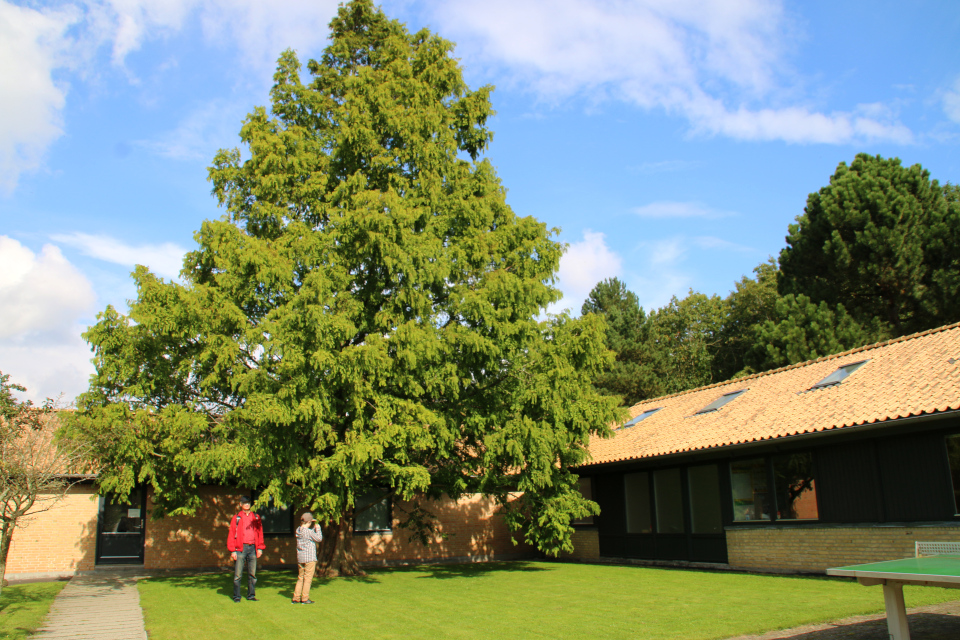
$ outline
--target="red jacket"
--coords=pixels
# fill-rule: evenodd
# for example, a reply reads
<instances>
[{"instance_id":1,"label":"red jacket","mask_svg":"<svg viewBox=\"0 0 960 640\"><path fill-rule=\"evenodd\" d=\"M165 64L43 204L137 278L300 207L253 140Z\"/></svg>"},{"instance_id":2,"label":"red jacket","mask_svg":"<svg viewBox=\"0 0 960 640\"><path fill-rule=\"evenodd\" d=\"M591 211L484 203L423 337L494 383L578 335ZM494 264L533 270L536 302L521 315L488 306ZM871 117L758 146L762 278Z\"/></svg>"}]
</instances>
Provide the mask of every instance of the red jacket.
<instances>
[{"instance_id":1,"label":"red jacket","mask_svg":"<svg viewBox=\"0 0 960 640\"><path fill-rule=\"evenodd\" d=\"M242 512L238 512L231 520L227 543L228 551L233 552L239 552L243 550L243 544L239 525ZM265 549L263 534L263 528L260 516L258 514L251 512L252 519L252 525L255 536L255 547L260 550Z\"/></svg>"}]
</instances>

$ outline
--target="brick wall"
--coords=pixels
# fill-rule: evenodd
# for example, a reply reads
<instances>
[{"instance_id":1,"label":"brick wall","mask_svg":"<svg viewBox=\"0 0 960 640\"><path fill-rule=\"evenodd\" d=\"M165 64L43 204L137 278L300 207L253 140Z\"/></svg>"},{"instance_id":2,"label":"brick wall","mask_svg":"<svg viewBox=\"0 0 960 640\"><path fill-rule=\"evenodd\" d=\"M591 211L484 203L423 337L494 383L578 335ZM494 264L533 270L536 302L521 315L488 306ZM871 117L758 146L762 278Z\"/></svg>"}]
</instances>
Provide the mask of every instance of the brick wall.
<instances>
[{"instance_id":1,"label":"brick wall","mask_svg":"<svg viewBox=\"0 0 960 640\"><path fill-rule=\"evenodd\" d=\"M914 556L914 541L960 541L960 527L910 526L853 526L849 527L768 527L727 529L728 565L738 568L783 571L822 572L831 567L902 558Z\"/></svg>"},{"instance_id":2,"label":"brick wall","mask_svg":"<svg viewBox=\"0 0 960 640\"><path fill-rule=\"evenodd\" d=\"M75 485L62 500L53 505L49 510L21 519L13 537L7 560L6 579L22 579L70 575L78 571L94 569L98 508L98 496L91 485Z\"/></svg>"},{"instance_id":3,"label":"brick wall","mask_svg":"<svg viewBox=\"0 0 960 640\"><path fill-rule=\"evenodd\" d=\"M397 527L398 519L394 518L394 531L353 536L353 551L359 562L367 564L386 564L447 559L468 560L504 559L532 554L532 548L522 543L515 546L503 519L495 514L496 503L478 496L469 496L457 501L446 499L429 503L426 507L435 514L439 523L437 537L427 545L409 541L409 533ZM249 491L216 487L206 487L201 490L205 505L193 516L168 517L147 522L144 569L166 569L222 566L231 564L225 545L230 519L238 510L238 497ZM266 549L260 561L263 565L296 565L295 537L267 535L265 539ZM395 505L394 513L397 517L405 505ZM154 506L148 496L148 510Z\"/></svg>"},{"instance_id":4,"label":"brick wall","mask_svg":"<svg viewBox=\"0 0 960 640\"><path fill-rule=\"evenodd\" d=\"M445 560L474 561L535 556L534 550L523 542L515 546L503 519L496 513L496 503L478 496L469 496L457 501L445 499L426 505L438 518L438 536L427 546L409 540L409 533L397 527L398 519L394 519L394 531L353 536L353 550L360 563L379 564ZM92 486L78 486L54 509L27 519L15 534L9 554L6 574L8 579L61 576L94 569L98 508L97 495ZM230 518L237 513L239 496L250 494L249 490L208 486L199 490L204 503L195 515L148 519L145 534L144 565L145 570L204 568L229 565L231 561L225 546ZM265 539L266 549L261 561L263 565L296 565L295 537L267 535ZM148 516L155 504L148 493L146 509ZM394 507L395 517L400 515L401 504Z\"/></svg>"},{"instance_id":5,"label":"brick wall","mask_svg":"<svg viewBox=\"0 0 960 640\"><path fill-rule=\"evenodd\" d=\"M587 560L596 560L600 558L599 547L599 538L597 529L594 528L590 529L578 528L573 535L574 552L570 553L561 553L560 558Z\"/></svg>"}]
</instances>

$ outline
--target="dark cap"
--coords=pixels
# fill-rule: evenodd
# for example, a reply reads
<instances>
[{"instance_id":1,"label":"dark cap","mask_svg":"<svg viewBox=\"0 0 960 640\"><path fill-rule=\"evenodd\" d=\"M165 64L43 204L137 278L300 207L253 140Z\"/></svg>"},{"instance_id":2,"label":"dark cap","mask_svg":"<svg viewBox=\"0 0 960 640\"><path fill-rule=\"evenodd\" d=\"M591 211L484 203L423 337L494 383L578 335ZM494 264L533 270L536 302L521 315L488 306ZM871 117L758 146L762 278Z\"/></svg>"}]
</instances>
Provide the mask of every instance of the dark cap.
<instances>
[{"instance_id":1,"label":"dark cap","mask_svg":"<svg viewBox=\"0 0 960 640\"><path fill-rule=\"evenodd\" d=\"M239 502L242 504L246 503L247 504L252 504L252 500L249 496L243 495L242 497L241 495Z\"/></svg>"}]
</instances>

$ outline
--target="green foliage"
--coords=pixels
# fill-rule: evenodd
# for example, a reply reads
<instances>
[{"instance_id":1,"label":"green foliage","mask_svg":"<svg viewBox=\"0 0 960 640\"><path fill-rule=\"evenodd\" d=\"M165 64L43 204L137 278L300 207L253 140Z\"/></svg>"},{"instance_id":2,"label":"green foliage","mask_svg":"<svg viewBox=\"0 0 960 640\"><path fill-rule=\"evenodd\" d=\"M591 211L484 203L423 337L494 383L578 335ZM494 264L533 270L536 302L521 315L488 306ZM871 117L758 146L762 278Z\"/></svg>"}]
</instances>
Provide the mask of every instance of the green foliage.
<instances>
[{"instance_id":1,"label":"green foliage","mask_svg":"<svg viewBox=\"0 0 960 640\"><path fill-rule=\"evenodd\" d=\"M903 335L960 320L960 303L957 296L960 260L960 210L955 186L940 187L920 165L904 168L899 160L859 154L849 167L841 162L827 186L809 196L804 214L788 229L787 246L780 255L780 293L804 294L816 302L825 302L834 308L841 303L860 324L873 325L879 320L894 335Z\"/></svg>"},{"instance_id":2,"label":"green foliage","mask_svg":"<svg viewBox=\"0 0 960 640\"><path fill-rule=\"evenodd\" d=\"M645 341L647 333L646 315L634 293L627 290L625 285L615 277L598 283L590 293L581 310L582 315L595 314L605 318L607 346L617 355L613 365L598 376L594 383L597 388L605 393L622 396L624 406L630 406L648 395L652 372L647 354L648 346Z\"/></svg>"},{"instance_id":3,"label":"green foliage","mask_svg":"<svg viewBox=\"0 0 960 640\"><path fill-rule=\"evenodd\" d=\"M779 298L777 290L777 262L771 258L756 267L753 271L755 278L745 276L735 284L735 289L724 299L725 313L719 340L713 353L713 381L721 381L748 374L761 369L764 364L752 361L751 357L756 345L756 327L776 318L776 305Z\"/></svg>"},{"instance_id":4,"label":"green foliage","mask_svg":"<svg viewBox=\"0 0 960 640\"><path fill-rule=\"evenodd\" d=\"M755 326L755 347L749 358L754 369L760 371L811 360L857 347L871 342L871 335L850 316L841 304L832 309L826 302L814 303L807 296L788 294L775 302L775 318Z\"/></svg>"},{"instance_id":5,"label":"green foliage","mask_svg":"<svg viewBox=\"0 0 960 640\"><path fill-rule=\"evenodd\" d=\"M637 297L615 278L598 283L581 309L584 314L602 315L606 321L608 346L617 354L613 366L594 380L594 385L603 392L619 395L627 407L645 398L667 394L710 383L712 376L713 351L721 335L724 316L724 302L717 296L709 296L691 291L684 299L672 298L669 304L647 315L639 305Z\"/></svg>"},{"instance_id":6,"label":"green foliage","mask_svg":"<svg viewBox=\"0 0 960 640\"><path fill-rule=\"evenodd\" d=\"M717 296L709 296L691 290L684 299L672 298L669 304L649 314L647 342L652 355L653 375L653 385L650 389L650 396L659 396L709 384L713 381L713 354L721 338L725 311L723 300Z\"/></svg>"},{"instance_id":7,"label":"green foliage","mask_svg":"<svg viewBox=\"0 0 960 640\"><path fill-rule=\"evenodd\" d=\"M364 0L343 5L331 24L331 42L320 60L307 63L311 81L301 81L301 64L291 50L279 57L270 111L259 107L246 118L240 133L250 159L236 149L219 151L209 172L215 196L228 213L222 220L204 222L184 263L181 284L162 281L140 266L134 274L138 294L127 317L108 307L84 336L94 348L97 371L72 427L97 445L104 489L124 495L139 481L151 484L160 513L190 512L198 506L197 487L203 483L240 483L262 489L257 506L269 500L309 508L327 522L348 521L357 496L376 488L403 500L480 491L497 499L528 540L550 554L570 547L571 521L598 509L580 496L569 467L585 461L587 440L616 417L615 399L598 396L589 383L613 357L604 347L604 325L597 318L537 318L559 295L552 283L563 248L540 221L513 214L491 163L480 157L489 140L490 86L472 92L465 84L450 43L425 30L412 34ZM421 512L408 525L424 527Z\"/></svg>"}]
</instances>

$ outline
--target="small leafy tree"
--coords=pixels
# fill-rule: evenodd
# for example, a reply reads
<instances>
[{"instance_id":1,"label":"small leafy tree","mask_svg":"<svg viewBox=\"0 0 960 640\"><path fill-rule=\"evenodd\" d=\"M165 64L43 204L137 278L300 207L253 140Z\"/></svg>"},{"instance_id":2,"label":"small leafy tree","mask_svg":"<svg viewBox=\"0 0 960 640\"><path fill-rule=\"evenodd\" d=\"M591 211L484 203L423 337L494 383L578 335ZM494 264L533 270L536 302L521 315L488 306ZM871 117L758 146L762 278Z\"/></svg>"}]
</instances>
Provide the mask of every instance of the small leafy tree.
<instances>
[{"instance_id":1,"label":"small leafy tree","mask_svg":"<svg viewBox=\"0 0 960 640\"><path fill-rule=\"evenodd\" d=\"M29 401L19 401L14 392L27 390L21 385L10 382L10 375L0 372L0 590L5 573L8 553L15 532L25 519L55 507L75 481L76 474L84 463L84 447L65 439L55 440L56 416L56 401L49 399L40 407L36 407Z\"/></svg>"},{"instance_id":2,"label":"small leafy tree","mask_svg":"<svg viewBox=\"0 0 960 640\"><path fill-rule=\"evenodd\" d=\"M511 528L551 555L571 547L572 521L598 511L596 504L580 497L571 468L587 459L587 441L617 417L616 398L600 396L589 383L613 358L603 345L604 325L598 317L537 319L559 294L552 284L563 248L541 222L513 214L491 163L480 156L489 142L490 86L471 91L465 84L450 43L425 30L412 34L364 0L342 6L331 24L331 42L320 61L309 61L310 83L302 82L300 62L290 50L279 58L270 110L256 108L240 130L250 158L233 149L219 152L209 173L215 195L228 214L221 220L204 222L182 271L183 285L165 282L139 266L134 274L139 293L126 317L109 307L85 335L95 351L96 374L71 429L93 443L102 466L100 486L122 497L138 482L149 483L160 515L191 512L201 505L196 489L203 483L240 483L262 489L257 507L269 500L309 508L327 523L329 573L360 573L350 549L357 498L389 496L416 504L400 521L422 540L430 539L432 521L427 499L477 492L496 499Z\"/></svg>"}]
</instances>

